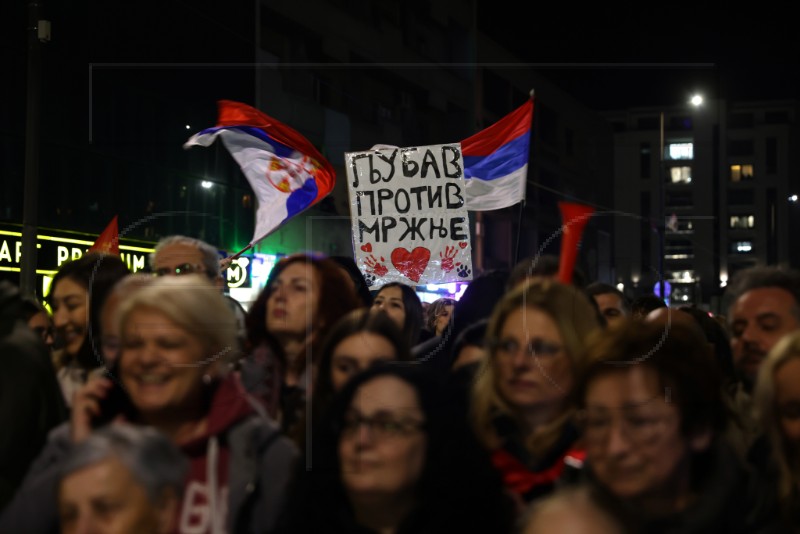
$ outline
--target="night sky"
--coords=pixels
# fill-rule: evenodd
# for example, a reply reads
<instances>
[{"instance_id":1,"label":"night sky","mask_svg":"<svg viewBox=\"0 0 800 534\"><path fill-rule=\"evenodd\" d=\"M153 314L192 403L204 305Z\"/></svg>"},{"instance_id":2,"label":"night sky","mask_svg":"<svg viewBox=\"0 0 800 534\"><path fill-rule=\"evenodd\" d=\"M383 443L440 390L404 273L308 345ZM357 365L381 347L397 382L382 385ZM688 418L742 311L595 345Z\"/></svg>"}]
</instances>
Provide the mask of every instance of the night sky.
<instances>
[{"instance_id":1,"label":"night sky","mask_svg":"<svg viewBox=\"0 0 800 534\"><path fill-rule=\"evenodd\" d=\"M717 10L684 1L630 4L615 2L584 4L557 2L531 4L529 15L520 13L520 3L503 0L478 1L478 18L483 30L525 60L535 64L544 74L593 109L680 104L693 92L703 92L709 98L719 97L734 100L800 98L798 68L800 61L796 21L785 4L774 10L768 2L753 3L737 11L732 4L719 3Z\"/></svg>"},{"instance_id":2,"label":"night sky","mask_svg":"<svg viewBox=\"0 0 800 534\"><path fill-rule=\"evenodd\" d=\"M479 29L519 56L523 65L534 67L588 107L596 110L680 104L693 92L702 92L709 98L718 97L733 100L800 98L800 48L797 37L797 25L786 3L775 9L762 1L737 10L730 5L719 3L719 9L701 8L684 0L656 3L601 2L592 4L557 1L524 4L515 0L476 0ZM222 63L240 61L252 47L248 34L253 22L240 14L252 9L250 0L232 0L231 5L214 0L166 0L119 4L80 0L44 0L45 17L53 19L53 39L44 52L58 64L60 54L84 47L88 61L125 63L141 61L176 62L198 60ZM3 18L6 68L16 72L14 95L3 94L16 100L24 94L25 46L25 2L19 1L4 7L8 16ZM154 91L168 91L172 83L164 83ZM214 103L208 103L208 114L214 114ZM215 78L231 87L225 76ZM204 83L215 83L207 75ZM197 73L182 71L184 77Z\"/></svg>"}]
</instances>

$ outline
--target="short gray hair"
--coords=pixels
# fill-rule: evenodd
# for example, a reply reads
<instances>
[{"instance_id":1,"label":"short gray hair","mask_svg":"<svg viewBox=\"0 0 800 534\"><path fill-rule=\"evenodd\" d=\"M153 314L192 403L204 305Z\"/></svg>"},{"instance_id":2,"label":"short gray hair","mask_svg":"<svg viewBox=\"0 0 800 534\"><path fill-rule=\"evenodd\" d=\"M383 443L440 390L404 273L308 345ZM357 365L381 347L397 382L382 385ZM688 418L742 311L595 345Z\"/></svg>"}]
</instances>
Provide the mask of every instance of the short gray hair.
<instances>
[{"instance_id":1,"label":"short gray hair","mask_svg":"<svg viewBox=\"0 0 800 534\"><path fill-rule=\"evenodd\" d=\"M182 494L189 465L189 461L173 442L155 428L124 423L114 423L95 431L89 437L72 448L61 464L59 480L61 482L68 476L78 471L101 462L114 459L119 460L143 488L152 503L158 503L164 494L164 490L173 490L178 498Z\"/></svg>"},{"instance_id":2,"label":"short gray hair","mask_svg":"<svg viewBox=\"0 0 800 534\"><path fill-rule=\"evenodd\" d=\"M122 301L117 312L116 323L120 336L124 338L124 326L132 311L139 308L151 309L160 313L201 341L207 350L207 357L228 362L234 361L239 357L238 326L236 317L220 291L214 286L208 278L200 274L158 277L148 284L135 291Z\"/></svg>"},{"instance_id":3,"label":"short gray hair","mask_svg":"<svg viewBox=\"0 0 800 534\"><path fill-rule=\"evenodd\" d=\"M220 260L217 249L204 241L191 237L180 235L173 235L162 238L156 245L153 252L150 254L149 261L151 269L154 268L156 258L159 252L166 246L178 244L196 247L200 251L202 258L202 263L210 278L214 278L220 275Z\"/></svg>"}]
</instances>

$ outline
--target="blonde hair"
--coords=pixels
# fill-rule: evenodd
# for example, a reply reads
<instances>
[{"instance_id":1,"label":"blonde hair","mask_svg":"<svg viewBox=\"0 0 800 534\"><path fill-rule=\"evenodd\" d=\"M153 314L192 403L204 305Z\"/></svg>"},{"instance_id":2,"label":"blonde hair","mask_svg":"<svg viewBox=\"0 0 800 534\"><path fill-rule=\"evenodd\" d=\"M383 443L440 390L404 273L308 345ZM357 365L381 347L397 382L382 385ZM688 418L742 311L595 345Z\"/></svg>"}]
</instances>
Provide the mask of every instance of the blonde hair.
<instances>
[{"instance_id":1,"label":"blonde hair","mask_svg":"<svg viewBox=\"0 0 800 534\"><path fill-rule=\"evenodd\" d=\"M796 331L785 336L774 346L760 366L754 391L754 401L755 415L769 442L773 458L778 470L778 499L782 506L787 505L791 497L796 480L800 480L800 461L794 459L781 429L776 403L776 393L775 378L777 373L784 364L794 359L800 359L800 331Z\"/></svg>"},{"instance_id":2,"label":"blonde hair","mask_svg":"<svg viewBox=\"0 0 800 534\"><path fill-rule=\"evenodd\" d=\"M118 331L124 340L124 326L134 310L143 308L157 311L201 341L207 349L207 356L215 361L227 363L235 361L239 356L239 345L237 339L237 322L233 312L220 291L206 276L198 274L159 277L123 298L119 306L116 319ZM220 368L221 373L227 369Z\"/></svg>"},{"instance_id":3,"label":"blonde hair","mask_svg":"<svg viewBox=\"0 0 800 534\"><path fill-rule=\"evenodd\" d=\"M587 336L600 327L596 311L582 291L571 285L566 285L550 279L532 279L505 294L495 307L488 325L485 338L488 342L496 341L509 314L522 307L537 309L548 315L556 324L562 337L565 351L570 360L573 376L578 376L584 366L584 354ZM476 434L486 447L492 449L500 445L494 426L495 418L502 415L511 416L521 427L522 417L502 396L498 390L494 356L490 351L489 357L482 359L473 384L471 399L471 418ZM572 412L572 408L566 408L561 414L525 439L526 446L533 455L540 454L554 445Z\"/></svg>"}]
</instances>

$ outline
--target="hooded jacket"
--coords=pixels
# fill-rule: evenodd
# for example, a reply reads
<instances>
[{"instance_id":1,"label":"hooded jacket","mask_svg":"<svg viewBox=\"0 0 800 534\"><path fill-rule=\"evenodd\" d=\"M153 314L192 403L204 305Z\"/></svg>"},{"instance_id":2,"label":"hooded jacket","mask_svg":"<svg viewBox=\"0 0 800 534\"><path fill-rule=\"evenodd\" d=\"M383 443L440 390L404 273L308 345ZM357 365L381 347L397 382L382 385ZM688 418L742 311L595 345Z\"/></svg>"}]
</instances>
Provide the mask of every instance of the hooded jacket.
<instances>
[{"instance_id":1,"label":"hooded jacket","mask_svg":"<svg viewBox=\"0 0 800 534\"><path fill-rule=\"evenodd\" d=\"M203 523L209 527L204 531L210 534L270 533L284 504L284 495L299 454L293 443L281 433L277 425L264 414L258 402L244 394L235 377L231 376L220 382L213 395L208 414L208 425L204 435L181 445L190 462L190 470L179 512L178 525L194 529ZM34 463L13 500L0 516L0 534L58 533L57 496L61 461L72 447L68 421L52 431L45 448Z\"/></svg>"}]
</instances>

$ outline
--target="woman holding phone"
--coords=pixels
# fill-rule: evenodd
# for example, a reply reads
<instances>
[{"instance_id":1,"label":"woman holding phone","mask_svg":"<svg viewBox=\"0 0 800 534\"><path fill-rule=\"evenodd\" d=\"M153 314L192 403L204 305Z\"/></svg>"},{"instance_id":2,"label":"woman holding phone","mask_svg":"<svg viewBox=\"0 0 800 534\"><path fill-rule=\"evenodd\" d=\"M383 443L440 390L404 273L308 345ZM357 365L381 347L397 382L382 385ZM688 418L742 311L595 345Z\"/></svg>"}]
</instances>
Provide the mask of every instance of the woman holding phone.
<instances>
[{"instance_id":1,"label":"woman holding phone","mask_svg":"<svg viewBox=\"0 0 800 534\"><path fill-rule=\"evenodd\" d=\"M288 482L297 450L260 408L260 404L242 390L240 383L228 370L228 362L236 357L236 319L217 288L199 274L179 277L162 277L124 299L117 311L121 345L115 375L90 381L76 394L70 422L53 432L45 449L30 471L20 491L0 519L0 532L49 532L57 530L55 488L59 464L72 447L86 439L102 421L126 420L132 423L154 427L174 442L189 459L190 467L179 512L178 532L214 532L223 527L228 532L270 532L283 502L283 488Z\"/></svg>"}]
</instances>

